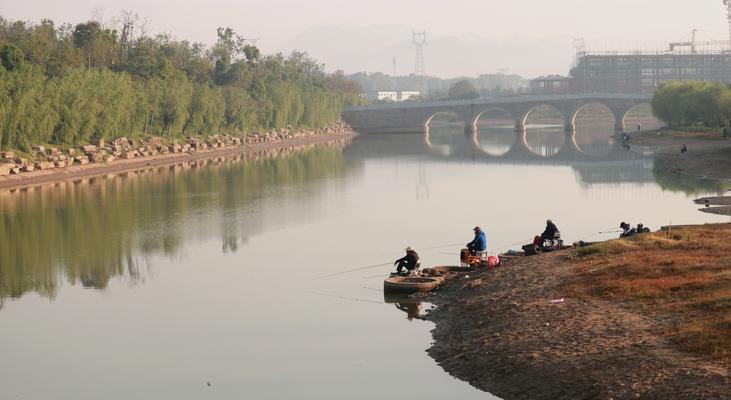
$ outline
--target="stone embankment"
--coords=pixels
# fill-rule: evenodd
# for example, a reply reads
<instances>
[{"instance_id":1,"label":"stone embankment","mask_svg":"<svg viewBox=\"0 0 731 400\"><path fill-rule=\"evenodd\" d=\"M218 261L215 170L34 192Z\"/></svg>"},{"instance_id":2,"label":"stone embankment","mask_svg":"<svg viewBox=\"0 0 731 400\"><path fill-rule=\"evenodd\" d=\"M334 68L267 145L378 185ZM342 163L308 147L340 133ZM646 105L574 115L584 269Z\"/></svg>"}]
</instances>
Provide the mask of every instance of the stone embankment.
<instances>
[{"instance_id":1,"label":"stone embankment","mask_svg":"<svg viewBox=\"0 0 731 400\"><path fill-rule=\"evenodd\" d=\"M349 126L341 122L336 122L327 127L316 130L296 130L290 128L261 133L252 133L244 136L212 135L205 138L189 138L185 140L164 140L159 137L152 137L145 140L122 138L107 141L101 140L94 144L61 150L55 147L35 146L30 157L21 157L12 151L0 152L0 189L15 188L73 178L128 171L152 165L160 165L205 158L209 158L251 150L324 142L354 134Z\"/></svg>"}]
</instances>

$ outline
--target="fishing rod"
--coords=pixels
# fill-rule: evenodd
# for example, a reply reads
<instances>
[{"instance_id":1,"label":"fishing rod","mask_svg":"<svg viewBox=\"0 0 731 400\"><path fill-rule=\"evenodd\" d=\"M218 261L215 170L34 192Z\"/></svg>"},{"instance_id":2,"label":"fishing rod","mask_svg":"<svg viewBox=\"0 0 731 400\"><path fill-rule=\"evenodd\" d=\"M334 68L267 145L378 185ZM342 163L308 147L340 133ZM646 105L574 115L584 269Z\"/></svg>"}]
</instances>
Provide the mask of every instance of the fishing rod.
<instances>
[{"instance_id":1,"label":"fishing rod","mask_svg":"<svg viewBox=\"0 0 731 400\"><path fill-rule=\"evenodd\" d=\"M530 239L521 240L521 241L510 244L500 247L495 247L496 252L498 250L499 250L514 246L518 245L522 243L532 243L533 238L528 238Z\"/></svg>"},{"instance_id":2,"label":"fishing rod","mask_svg":"<svg viewBox=\"0 0 731 400\"><path fill-rule=\"evenodd\" d=\"M356 268L334 273L314 278L308 281L314 281L323 279L331 277L345 274L359 271L381 267L390 265L394 264L392 262L383 263Z\"/></svg>"},{"instance_id":3,"label":"fishing rod","mask_svg":"<svg viewBox=\"0 0 731 400\"><path fill-rule=\"evenodd\" d=\"M463 242L459 242L461 243L458 243L443 245L428 247L422 248L419 250L424 250L439 249L454 246L462 246L464 245Z\"/></svg>"},{"instance_id":4,"label":"fishing rod","mask_svg":"<svg viewBox=\"0 0 731 400\"><path fill-rule=\"evenodd\" d=\"M372 269L385 266L392 265L392 262L387 262L385 263L377 264L361 267L351 269L330 274L314 278L308 281L314 281L336 276L350 273L365 270ZM462 245L462 243L457 243L455 244L451 244L434 246L422 248L419 250L424 250L437 249L449 247L453 246Z\"/></svg>"}]
</instances>

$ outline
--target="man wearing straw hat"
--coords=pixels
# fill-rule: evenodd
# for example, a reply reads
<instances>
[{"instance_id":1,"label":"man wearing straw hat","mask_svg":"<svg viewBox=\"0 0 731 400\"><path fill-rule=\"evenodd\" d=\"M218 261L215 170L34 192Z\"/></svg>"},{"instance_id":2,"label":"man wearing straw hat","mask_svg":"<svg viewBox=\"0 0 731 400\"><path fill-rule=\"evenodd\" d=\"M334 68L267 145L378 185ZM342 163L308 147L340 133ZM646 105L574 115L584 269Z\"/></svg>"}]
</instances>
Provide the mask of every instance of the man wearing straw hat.
<instances>
[{"instance_id":1,"label":"man wearing straw hat","mask_svg":"<svg viewBox=\"0 0 731 400\"><path fill-rule=\"evenodd\" d=\"M410 246L405 249L407 255L395 261L394 264L397 268L397 272L400 276L404 267L407 271L407 273L410 273L419 267L419 256Z\"/></svg>"}]
</instances>

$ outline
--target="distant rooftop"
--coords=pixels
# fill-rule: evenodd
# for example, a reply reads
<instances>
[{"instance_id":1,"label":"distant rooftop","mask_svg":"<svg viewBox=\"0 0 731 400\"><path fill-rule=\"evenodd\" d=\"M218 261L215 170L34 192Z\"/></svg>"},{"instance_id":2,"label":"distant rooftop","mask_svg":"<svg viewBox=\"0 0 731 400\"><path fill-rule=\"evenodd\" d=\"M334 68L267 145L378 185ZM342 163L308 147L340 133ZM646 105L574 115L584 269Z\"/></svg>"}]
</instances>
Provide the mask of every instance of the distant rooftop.
<instances>
[{"instance_id":1,"label":"distant rooftop","mask_svg":"<svg viewBox=\"0 0 731 400\"><path fill-rule=\"evenodd\" d=\"M549 75L545 76L542 76L532 79L531 82L538 81L567 81L571 79L572 78L564 76L558 75Z\"/></svg>"}]
</instances>

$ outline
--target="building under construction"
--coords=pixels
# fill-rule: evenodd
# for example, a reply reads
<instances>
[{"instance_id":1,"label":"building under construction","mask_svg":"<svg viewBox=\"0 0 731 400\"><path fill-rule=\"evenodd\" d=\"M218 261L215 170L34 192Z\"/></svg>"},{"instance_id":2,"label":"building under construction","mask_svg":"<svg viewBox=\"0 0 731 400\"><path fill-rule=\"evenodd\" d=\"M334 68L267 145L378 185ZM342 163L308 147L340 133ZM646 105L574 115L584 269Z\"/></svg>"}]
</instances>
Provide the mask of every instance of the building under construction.
<instances>
[{"instance_id":1,"label":"building under construction","mask_svg":"<svg viewBox=\"0 0 731 400\"><path fill-rule=\"evenodd\" d=\"M692 80L712 82L731 83L731 52L729 47L730 41L701 42L696 40L696 31L694 30L689 41L683 42L671 43L665 51L655 52L630 51L624 52L594 52L585 50L582 42L578 42L576 63L570 72L569 91L576 93L598 92L609 93L633 93L652 94L662 82ZM729 33L731 40L731 0L723 0L730 26Z\"/></svg>"}]
</instances>

